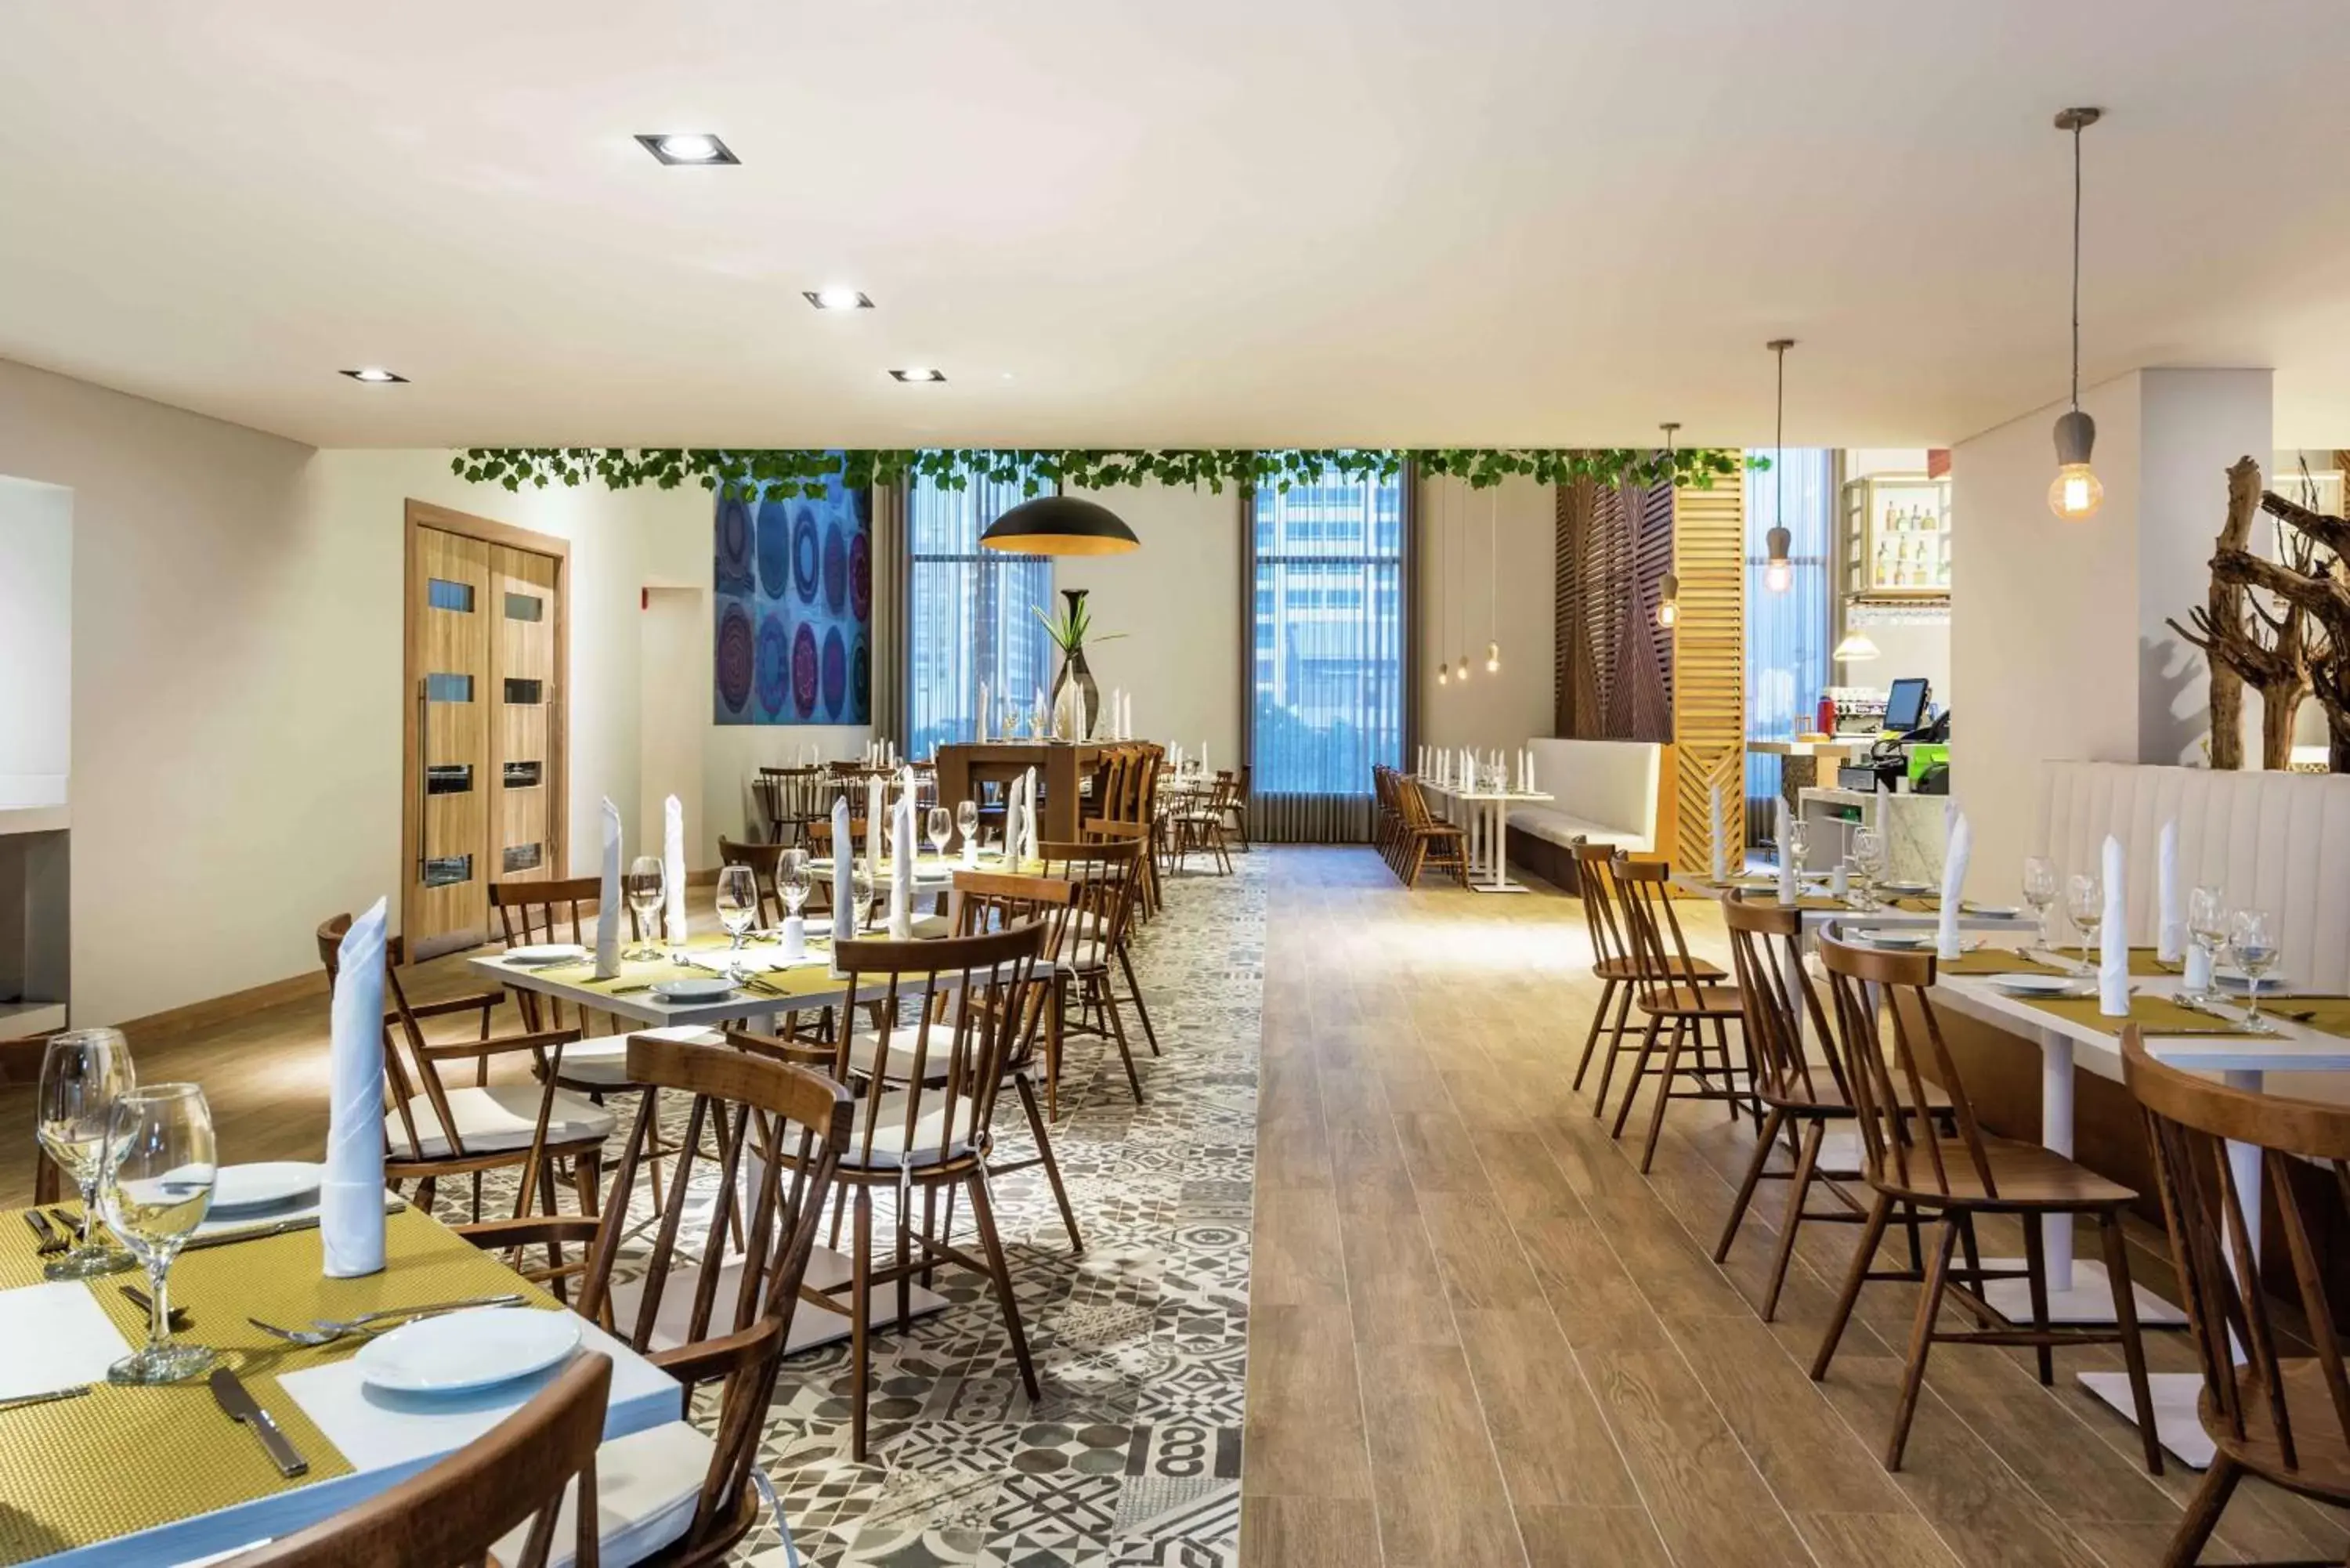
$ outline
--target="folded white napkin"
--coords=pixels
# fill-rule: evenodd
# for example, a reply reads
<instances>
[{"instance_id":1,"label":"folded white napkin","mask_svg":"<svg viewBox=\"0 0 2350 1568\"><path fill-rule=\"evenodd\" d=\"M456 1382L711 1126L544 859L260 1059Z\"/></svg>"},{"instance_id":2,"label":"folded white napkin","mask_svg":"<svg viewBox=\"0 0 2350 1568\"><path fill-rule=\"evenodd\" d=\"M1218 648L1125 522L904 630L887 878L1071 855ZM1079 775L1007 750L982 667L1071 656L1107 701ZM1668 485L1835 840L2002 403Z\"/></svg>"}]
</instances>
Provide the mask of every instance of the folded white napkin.
<instances>
[{"instance_id":1,"label":"folded white napkin","mask_svg":"<svg viewBox=\"0 0 2350 1568\"><path fill-rule=\"evenodd\" d=\"M833 909L837 933L843 938L855 936L857 924L853 904L853 860L855 853L848 805L845 795L836 798L832 816L833 871Z\"/></svg>"},{"instance_id":2,"label":"folded white napkin","mask_svg":"<svg viewBox=\"0 0 2350 1568\"><path fill-rule=\"evenodd\" d=\"M1778 874L1777 893L1778 902L1783 907L1794 907L1798 901L1797 874L1789 847L1791 817L1787 802L1783 794L1775 800L1774 828L1777 849Z\"/></svg>"},{"instance_id":3,"label":"folded white napkin","mask_svg":"<svg viewBox=\"0 0 2350 1568\"><path fill-rule=\"evenodd\" d=\"M866 821L868 826L866 853L869 867L877 877L879 873L884 851L884 836L887 822L886 789L879 774L868 776Z\"/></svg>"},{"instance_id":4,"label":"folded white napkin","mask_svg":"<svg viewBox=\"0 0 2350 1568\"><path fill-rule=\"evenodd\" d=\"M1971 831L1966 815L1959 814L1948 835L1938 927L1937 948L1939 957L1945 961L1957 960L1962 953L1960 928L1963 888L1971 849Z\"/></svg>"},{"instance_id":5,"label":"folded white napkin","mask_svg":"<svg viewBox=\"0 0 2350 1568\"><path fill-rule=\"evenodd\" d=\"M1003 849L1007 856L1016 857L1019 828L1020 797L1020 781L1015 776L1004 792L1005 802L1003 818Z\"/></svg>"},{"instance_id":6,"label":"folded white napkin","mask_svg":"<svg viewBox=\"0 0 2350 1568\"><path fill-rule=\"evenodd\" d=\"M2166 962L2176 961L2184 955L2188 939L2178 873L2178 831L2176 818L2165 822L2159 836L2158 858L2158 957Z\"/></svg>"},{"instance_id":7,"label":"folded white napkin","mask_svg":"<svg viewBox=\"0 0 2350 1568\"><path fill-rule=\"evenodd\" d=\"M667 940L673 944L684 944L688 932L683 807L678 797L670 794L664 802L664 904L663 919ZM662 932L645 932L647 941L660 940Z\"/></svg>"},{"instance_id":8,"label":"folded white napkin","mask_svg":"<svg viewBox=\"0 0 2350 1568\"><path fill-rule=\"evenodd\" d=\"M2119 841L2109 834L2104 841L2102 864L2104 907L2100 935L2100 958L2098 979L2101 1015L2125 1018L2129 1012L2129 993L2124 854Z\"/></svg>"},{"instance_id":9,"label":"folded white napkin","mask_svg":"<svg viewBox=\"0 0 2350 1568\"><path fill-rule=\"evenodd\" d=\"M1723 792L1720 782L1716 781L1711 787L1710 819L1711 877L1716 885L1726 882L1728 875L1728 864Z\"/></svg>"},{"instance_id":10,"label":"folded white napkin","mask_svg":"<svg viewBox=\"0 0 2350 1568\"><path fill-rule=\"evenodd\" d=\"M595 979L608 979L619 974L620 950L619 921L623 905L620 879L621 824L618 807L607 797L601 803L602 855L594 971Z\"/></svg>"},{"instance_id":11,"label":"folded white napkin","mask_svg":"<svg viewBox=\"0 0 2350 1568\"><path fill-rule=\"evenodd\" d=\"M381 1272L385 1266L384 1168L385 1160L383 1016L386 901L380 898L347 930L339 947L330 1016L329 1073L330 1084L329 1123L320 1190L320 1231L324 1274L331 1278L359 1277Z\"/></svg>"},{"instance_id":12,"label":"folded white napkin","mask_svg":"<svg viewBox=\"0 0 2350 1568\"><path fill-rule=\"evenodd\" d=\"M909 940L913 933L911 910L916 848L912 795L910 789L902 791L891 811L891 868L889 911L889 934L892 940Z\"/></svg>"},{"instance_id":13,"label":"folded white napkin","mask_svg":"<svg viewBox=\"0 0 2350 1568\"><path fill-rule=\"evenodd\" d=\"M34 1284L0 1292L0 1344L23 1353L0 1356L0 1400L37 1396L83 1385L104 1385L109 1366L129 1353L130 1347L99 1304L95 1288L105 1288L98 1282L59 1282Z\"/></svg>"},{"instance_id":14,"label":"folded white napkin","mask_svg":"<svg viewBox=\"0 0 2350 1568\"><path fill-rule=\"evenodd\" d=\"M1024 790L1023 834L1019 852L1020 858L1029 861L1038 860L1040 839L1036 802L1037 781L1036 771L1033 766L1024 772Z\"/></svg>"},{"instance_id":15,"label":"folded white napkin","mask_svg":"<svg viewBox=\"0 0 2350 1568\"><path fill-rule=\"evenodd\" d=\"M990 693L987 682L982 682L979 687L978 704L975 729L975 740L981 743L986 743L990 737Z\"/></svg>"}]
</instances>

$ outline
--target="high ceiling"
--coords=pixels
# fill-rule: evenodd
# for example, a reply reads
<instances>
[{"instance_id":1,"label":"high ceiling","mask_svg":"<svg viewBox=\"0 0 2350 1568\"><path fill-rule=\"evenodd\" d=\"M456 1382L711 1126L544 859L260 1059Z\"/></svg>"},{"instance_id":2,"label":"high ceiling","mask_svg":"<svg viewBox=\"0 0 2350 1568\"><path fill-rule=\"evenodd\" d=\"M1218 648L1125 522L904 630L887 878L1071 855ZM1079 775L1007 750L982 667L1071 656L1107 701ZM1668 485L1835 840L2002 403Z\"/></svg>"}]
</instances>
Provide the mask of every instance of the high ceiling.
<instances>
[{"instance_id":1,"label":"high ceiling","mask_svg":"<svg viewBox=\"0 0 2350 1568\"><path fill-rule=\"evenodd\" d=\"M400 4L0 0L0 355L319 444L1638 444L1675 417L1689 441L1769 442L1772 337L1789 335L1790 443L1947 443L2063 395L2070 152L2050 117L2073 102L2108 110L2088 137L2085 352L2089 380L2146 364L2275 366L2280 445L2350 446L2350 6L2342 0L847 0L823 6L764 0L400 0ZM719 132L742 167L664 169L631 138L677 129ZM833 283L867 290L878 310L818 314L799 291ZM369 389L334 372L386 364L412 384ZM945 386L897 385L887 367L942 367Z\"/></svg>"}]
</instances>

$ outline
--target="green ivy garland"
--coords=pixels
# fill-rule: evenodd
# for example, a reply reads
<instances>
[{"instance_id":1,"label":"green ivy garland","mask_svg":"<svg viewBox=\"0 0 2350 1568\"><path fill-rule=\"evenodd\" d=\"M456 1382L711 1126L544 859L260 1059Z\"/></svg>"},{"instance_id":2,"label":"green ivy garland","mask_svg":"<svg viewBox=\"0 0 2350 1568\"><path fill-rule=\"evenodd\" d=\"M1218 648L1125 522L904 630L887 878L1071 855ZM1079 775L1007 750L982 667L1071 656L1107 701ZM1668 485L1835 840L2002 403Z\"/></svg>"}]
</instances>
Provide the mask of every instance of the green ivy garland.
<instances>
[{"instance_id":1,"label":"green ivy garland","mask_svg":"<svg viewBox=\"0 0 2350 1568\"><path fill-rule=\"evenodd\" d=\"M1096 489L1154 483L1222 492L1226 485L1287 491L1293 484L1317 482L1333 469L1350 482L1393 478L1408 462L1427 474L1461 478L1482 489L1517 476L1551 485L1587 480L1604 486L1659 484L1669 476L1679 485L1705 488L1747 466L1767 467L1769 460L1721 450L1399 449L1282 450L1224 449L1102 450L952 449L767 450L622 448L474 448L452 460L453 472L472 483L502 484L507 491L599 482L613 491L650 485L669 491L688 483L742 499L775 493L821 495L830 483L858 490L918 478L957 491L975 480L1022 486L1030 495L1060 487Z\"/></svg>"}]
</instances>

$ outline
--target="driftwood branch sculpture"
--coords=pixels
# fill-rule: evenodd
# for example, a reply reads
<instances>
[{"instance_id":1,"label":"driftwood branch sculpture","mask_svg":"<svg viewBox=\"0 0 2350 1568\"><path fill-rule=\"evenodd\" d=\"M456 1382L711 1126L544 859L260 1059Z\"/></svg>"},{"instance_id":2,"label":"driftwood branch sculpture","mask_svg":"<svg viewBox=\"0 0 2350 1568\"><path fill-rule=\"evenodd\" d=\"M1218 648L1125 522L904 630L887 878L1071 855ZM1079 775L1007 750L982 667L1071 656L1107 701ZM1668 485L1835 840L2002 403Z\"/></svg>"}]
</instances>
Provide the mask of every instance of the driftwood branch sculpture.
<instances>
[{"instance_id":1,"label":"driftwood branch sculpture","mask_svg":"<svg viewBox=\"0 0 2350 1568\"><path fill-rule=\"evenodd\" d=\"M2350 586L2344 582L2339 555L2320 555L2338 549L2335 540L2350 543L2350 526L2272 494L2263 497L2262 505L2299 536L2281 539L2287 560L2274 563L2244 549L2224 550L2211 562L2214 581L2268 592L2282 608L2303 617L2301 653L2310 687L2324 710L2328 726L2330 770L2350 774ZM2290 760L2290 734L2287 731L2282 757L2269 765L2282 766ZM2272 739L2264 733L2264 753L2275 750Z\"/></svg>"},{"instance_id":2,"label":"driftwood branch sculpture","mask_svg":"<svg viewBox=\"0 0 2350 1568\"><path fill-rule=\"evenodd\" d=\"M2191 611L2192 631L2171 619L2167 623L2185 640L2205 652L2210 672L2209 693L2210 762L2215 769L2237 770L2242 766L2241 711L2245 685L2262 685L2263 677L2272 673L2271 649L2252 635L2246 625L2245 606L2250 597L2241 584L2226 580L2214 569L2205 606ZM2258 463L2248 455L2229 469L2229 506L2217 543L2217 558L2245 553L2261 499L2261 476Z\"/></svg>"}]
</instances>

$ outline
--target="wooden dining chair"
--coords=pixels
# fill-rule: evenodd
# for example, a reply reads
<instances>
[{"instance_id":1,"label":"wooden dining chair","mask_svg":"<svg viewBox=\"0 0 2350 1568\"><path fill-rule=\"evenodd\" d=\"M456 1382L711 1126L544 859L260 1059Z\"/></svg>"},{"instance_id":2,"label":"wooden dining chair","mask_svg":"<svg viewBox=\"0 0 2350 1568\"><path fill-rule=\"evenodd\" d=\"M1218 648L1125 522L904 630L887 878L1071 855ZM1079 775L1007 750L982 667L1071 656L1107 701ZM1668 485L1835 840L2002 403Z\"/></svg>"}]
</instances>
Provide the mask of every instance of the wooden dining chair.
<instances>
[{"instance_id":1,"label":"wooden dining chair","mask_svg":"<svg viewBox=\"0 0 2350 1568\"><path fill-rule=\"evenodd\" d=\"M1128 842L1136 846L1132 878L1134 885L1128 892L1127 909L1118 922L1118 934L1111 945L1111 953L1127 984L1127 1000L1131 1002L1147 1044L1154 1057L1161 1054L1142 988L1134 971L1132 956L1135 936L1148 905L1148 880L1150 864L1148 847L1149 830L1146 825L1118 821L1093 820L1083 825L1084 836L1091 842Z\"/></svg>"},{"instance_id":2,"label":"wooden dining chair","mask_svg":"<svg viewBox=\"0 0 2350 1568\"><path fill-rule=\"evenodd\" d=\"M1108 1040L1118 1052L1136 1104L1143 1104L1144 1096L1126 1029L1123 1006L1112 980L1128 938L1131 914L1138 893L1142 845L1139 840L1106 838L1092 843L1039 842L1044 874L1070 881L1078 890L1077 907L1056 945L1047 951L1055 971L1055 984L1076 1002L1075 1015L1063 1021L1063 1033L1073 1029ZM1057 1115L1058 1052L1055 1050L1047 1095ZM1139 993L1128 966L1128 1000ZM1153 1055L1159 1054L1155 1037L1146 1037Z\"/></svg>"},{"instance_id":3,"label":"wooden dining chair","mask_svg":"<svg viewBox=\"0 0 2350 1568\"><path fill-rule=\"evenodd\" d=\"M517 1213L536 1196L552 1212L557 1165L568 1163L583 1213L597 1212L600 1147L616 1124L610 1112L556 1085L561 1052L578 1038L577 1028L550 1028L493 1037L490 1022L502 992L473 994L435 1003L411 1003L401 979L403 940L393 936L387 940L385 972L385 1072L388 1105L386 1179L394 1187L413 1179L420 1205L430 1211L441 1179L460 1177L470 1179L473 1218L480 1219L484 1174L510 1168L518 1174ZM338 976L340 944L352 918L342 913L319 925L316 938L330 987ZM479 1012L481 1033L473 1038L434 1041L423 1027L427 1019ZM491 1083L492 1063L515 1055L528 1058L540 1081L535 1084ZM442 1070L473 1066L473 1084L449 1084Z\"/></svg>"},{"instance_id":4,"label":"wooden dining chair","mask_svg":"<svg viewBox=\"0 0 2350 1568\"><path fill-rule=\"evenodd\" d=\"M1876 1270L1877 1248L1898 1208L1939 1227L1925 1252L1922 1285L1885 1466L1898 1470L1932 1345L1951 1342L2034 1346L2041 1383L2052 1385L2056 1346L2117 1344L2122 1347L2148 1470L2159 1475L2162 1467L2121 1220L2137 1194L2040 1145L1998 1137L1982 1130L1945 1041L1929 993L1937 971L1934 953L1864 949L1825 938L1819 945L1832 995L1836 1057L1853 1104L1873 1201L1840 1296L1810 1371L1814 1380L1824 1379L1865 1282L1907 1276ZM2098 1229L2114 1302L2116 1327L2054 1327L2049 1322L2042 1218L2061 1212L2091 1219ZM2010 1275L1985 1272L1971 1245L1972 1220L1984 1213L2011 1216L2022 1224L2032 1322L2015 1326L1981 1297L1982 1282ZM1980 1325L1971 1331L1941 1326L1944 1297L1956 1297ZM1962 1241L1969 1244L1964 1269L1953 1270L1953 1251ZM1948 1100L1947 1119L1938 1113L1929 1083Z\"/></svg>"},{"instance_id":5,"label":"wooden dining chair","mask_svg":"<svg viewBox=\"0 0 2350 1568\"><path fill-rule=\"evenodd\" d=\"M987 1279L998 1301L1024 1386L1032 1401L1039 1396L1035 1370L995 1221L986 1167L987 1131L1005 1070L1038 1003L1031 988L1049 982L1045 927L1031 924L983 935L910 940L849 940L833 950L850 995L875 995L875 1005L843 1008L829 1066L832 1077L860 1091L855 1123L835 1181L854 1216L850 1277L828 1288L804 1291L806 1300L848 1317L851 1326L852 1456L861 1463L867 1453L871 1352L868 1303L877 1286L895 1285L898 1325L910 1321L912 1280L946 1260ZM921 1189L926 1212L949 1189L967 1199L985 1255L974 1256L946 1237L920 1234L911 1220L915 1189ZM874 1254L872 1197L877 1187L896 1192L892 1261L879 1262ZM858 1062L903 1063L903 1075L867 1076L857 1070Z\"/></svg>"},{"instance_id":6,"label":"wooden dining chair","mask_svg":"<svg viewBox=\"0 0 2350 1568\"><path fill-rule=\"evenodd\" d=\"M1591 972L1602 987L1571 1086L1578 1092L1604 1034L1608 1047L1591 1110L1595 1118L1604 1116L1608 1088L1619 1058L1636 1051L1627 1041L1635 986L1641 977L1640 958L1630 939L1622 893L1617 886L1613 867L1619 850L1613 845L1579 838L1570 846L1576 864L1577 892L1594 956ZM1692 959L1690 978L1708 984L1726 981L1727 973L1707 961Z\"/></svg>"},{"instance_id":7,"label":"wooden dining chair","mask_svg":"<svg viewBox=\"0 0 2350 1568\"><path fill-rule=\"evenodd\" d=\"M503 1568L546 1568L559 1539L572 1542L567 1560L583 1568L596 1568L600 1561L597 1533L598 1449L606 1418L612 1363L601 1353L582 1352L520 1408L442 1461L340 1513L231 1558L222 1568L454 1568L486 1562L494 1548ZM588 1506L562 1508L571 1518L567 1531L557 1521L567 1493L584 1499Z\"/></svg>"},{"instance_id":8,"label":"wooden dining chair","mask_svg":"<svg viewBox=\"0 0 2350 1568\"><path fill-rule=\"evenodd\" d=\"M1619 852L1610 864L1611 887L1617 891L1636 973L1628 992L1647 1021L1610 1135L1620 1138L1643 1081L1654 1077L1657 1085L1639 1168L1645 1175L1650 1168L1669 1104L1676 1099L1723 1102L1733 1118L1742 1107L1752 1111L1759 1130L1762 1121L1752 1050L1742 1029L1742 1000L1735 988L1707 973L1691 955L1672 898L1669 865L1661 860L1634 859ZM1740 1023L1741 1054L1733 1058L1730 1025Z\"/></svg>"},{"instance_id":9,"label":"wooden dining chair","mask_svg":"<svg viewBox=\"0 0 2350 1568\"><path fill-rule=\"evenodd\" d=\"M717 842L722 867L740 865L751 868L757 891L757 922L764 928L778 925L782 918L781 898L777 882L778 867L782 855L793 846L782 843L737 842L722 835Z\"/></svg>"},{"instance_id":10,"label":"wooden dining chair","mask_svg":"<svg viewBox=\"0 0 2350 1568\"><path fill-rule=\"evenodd\" d=\"M1736 988L1743 1006L1743 1031L1756 1067L1758 1090L1767 1114L1712 1257L1725 1263L1760 1182L1768 1179L1790 1181L1761 1316L1773 1321L1801 1225L1810 1222L1864 1223L1868 1210L1847 1187L1866 1178L1856 1155L1822 1154L1830 1129L1851 1132L1855 1111L1839 1055L1826 1045L1833 1032L1803 957L1802 911L1772 902L1731 898L1721 905L1731 944ZM1954 1135L1948 1096L1928 1082L1920 1087L1939 1132ZM1961 1239L1973 1269L1981 1271L1970 1216L1960 1215ZM1772 1158L1783 1136L1793 1159L1792 1170L1772 1170ZM1809 1201L1815 1184L1825 1188L1835 1206L1814 1210ZM1915 1223L1910 1221L1912 1251L1917 1251ZM1822 1043L1816 1055L1806 1042Z\"/></svg>"},{"instance_id":11,"label":"wooden dining chair","mask_svg":"<svg viewBox=\"0 0 2350 1568\"><path fill-rule=\"evenodd\" d=\"M1428 805L1418 781L1403 774L1394 776L1400 818L1398 873L1407 887L1416 887L1424 868L1450 869L1461 888L1469 887L1465 832L1460 826L1439 820Z\"/></svg>"},{"instance_id":12,"label":"wooden dining chair","mask_svg":"<svg viewBox=\"0 0 2350 1568\"><path fill-rule=\"evenodd\" d=\"M757 1456L791 1323L800 1304L825 1201L848 1143L855 1111L851 1093L823 1072L771 1058L751 1039L715 1048L640 1033L630 1040L627 1071L642 1086L615 1187L627 1192L655 1146L664 1096L689 1100L676 1176L650 1225L650 1253L619 1268L631 1230L616 1206L603 1220L530 1217L460 1229L474 1245L492 1251L565 1241L592 1248L576 1309L685 1386L687 1407L703 1387L720 1390L711 1428L682 1419L603 1443L597 1459L602 1535L608 1556L662 1568L714 1568L753 1528L763 1492L775 1504ZM704 1229L690 1233L691 1210L711 1204ZM720 1239L733 1233L740 1256L729 1256Z\"/></svg>"}]
</instances>

